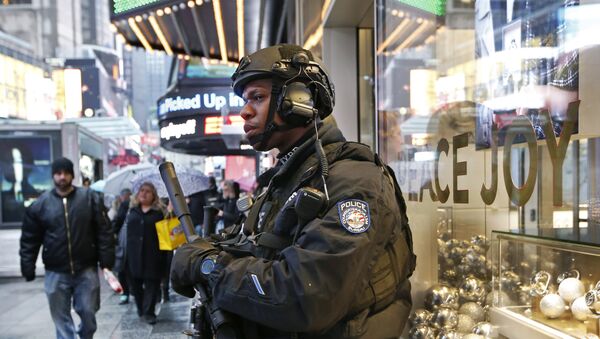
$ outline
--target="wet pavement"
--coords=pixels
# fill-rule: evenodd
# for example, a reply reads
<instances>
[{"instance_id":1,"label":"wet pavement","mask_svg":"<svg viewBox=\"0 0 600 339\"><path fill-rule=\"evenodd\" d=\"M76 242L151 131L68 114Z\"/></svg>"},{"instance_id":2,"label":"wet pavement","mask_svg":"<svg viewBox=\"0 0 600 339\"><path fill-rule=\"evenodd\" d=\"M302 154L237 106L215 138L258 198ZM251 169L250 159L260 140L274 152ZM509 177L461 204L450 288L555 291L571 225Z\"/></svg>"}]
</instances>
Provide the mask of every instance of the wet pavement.
<instances>
[{"instance_id":1,"label":"wet pavement","mask_svg":"<svg viewBox=\"0 0 600 339\"><path fill-rule=\"evenodd\" d=\"M188 327L190 299L180 296L173 292L169 293L171 301L157 304L158 323L154 325L146 324L137 314L133 299L127 305L119 305L119 295L114 293L101 277L101 307L96 316L98 328L94 338L109 338L113 339L140 338L164 339L169 338L189 338L180 332ZM33 282L26 282L21 278L0 278L0 339L41 338L46 339L55 337L55 332L43 286L44 277L38 276ZM77 323L78 319L77 315L72 311L73 317Z\"/></svg>"}]
</instances>

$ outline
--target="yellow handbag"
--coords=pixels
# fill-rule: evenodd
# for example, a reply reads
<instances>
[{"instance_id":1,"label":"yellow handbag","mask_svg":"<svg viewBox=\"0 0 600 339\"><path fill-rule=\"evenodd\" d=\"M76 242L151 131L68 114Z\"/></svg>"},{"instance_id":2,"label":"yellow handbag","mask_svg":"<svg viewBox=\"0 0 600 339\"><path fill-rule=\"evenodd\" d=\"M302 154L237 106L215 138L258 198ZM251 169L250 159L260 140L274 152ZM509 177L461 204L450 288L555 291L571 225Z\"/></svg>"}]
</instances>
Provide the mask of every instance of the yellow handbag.
<instances>
[{"instance_id":1,"label":"yellow handbag","mask_svg":"<svg viewBox=\"0 0 600 339\"><path fill-rule=\"evenodd\" d=\"M175 249L185 242L185 236L181 225L179 221L176 217L168 217L164 219L155 223L157 233L159 242L159 246L160 250L173 250Z\"/></svg>"}]
</instances>

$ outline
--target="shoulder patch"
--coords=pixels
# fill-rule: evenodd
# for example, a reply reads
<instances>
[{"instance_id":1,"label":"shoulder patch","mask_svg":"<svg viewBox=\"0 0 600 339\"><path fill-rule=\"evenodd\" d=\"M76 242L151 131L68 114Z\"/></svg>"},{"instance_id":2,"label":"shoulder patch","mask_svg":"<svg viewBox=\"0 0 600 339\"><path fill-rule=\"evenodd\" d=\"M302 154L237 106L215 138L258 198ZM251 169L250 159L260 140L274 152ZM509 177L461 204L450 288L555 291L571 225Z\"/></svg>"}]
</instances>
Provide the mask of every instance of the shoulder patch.
<instances>
[{"instance_id":1,"label":"shoulder patch","mask_svg":"<svg viewBox=\"0 0 600 339\"><path fill-rule=\"evenodd\" d=\"M344 228L350 232L355 234L362 233L368 230L371 224L369 207L367 202L356 199L347 199L349 200L344 200L337 203L338 212L341 223Z\"/></svg>"}]
</instances>

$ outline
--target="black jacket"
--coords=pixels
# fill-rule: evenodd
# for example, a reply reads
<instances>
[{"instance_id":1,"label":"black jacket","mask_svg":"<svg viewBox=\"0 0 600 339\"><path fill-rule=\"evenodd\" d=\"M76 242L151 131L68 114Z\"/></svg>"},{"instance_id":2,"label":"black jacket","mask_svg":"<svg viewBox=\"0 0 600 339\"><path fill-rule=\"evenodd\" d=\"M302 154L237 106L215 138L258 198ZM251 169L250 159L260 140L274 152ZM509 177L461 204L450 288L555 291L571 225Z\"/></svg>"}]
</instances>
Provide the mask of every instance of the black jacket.
<instances>
[{"instance_id":1,"label":"black jacket","mask_svg":"<svg viewBox=\"0 0 600 339\"><path fill-rule=\"evenodd\" d=\"M125 222L127 226L126 264L133 278L142 279L159 280L165 276L167 251L161 251L159 248L158 238L155 223L163 219L163 211L152 209L145 213L137 206L130 209Z\"/></svg>"},{"instance_id":2,"label":"black jacket","mask_svg":"<svg viewBox=\"0 0 600 339\"><path fill-rule=\"evenodd\" d=\"M239 219L240 213L237 207L237 198L225 198L220 201L220 207L223 212L222 220L225 228L231 226Z\"/></svg>"},{"instance_id":3,"label":"black jacket","mask_svg":"<svg viewBox=\"0 0 600 339\"><path fill-rule=\"evenodd\" d=\"M220 308L239 315L244 323L243 328L255 328L260 338L285 338L296 332L300 338L384 338L400 336L411 307L409 276L414 268L406 234L401 225L408 224L403 199L397 200L393 184L375 161L373 154L366 145L346 142L340 131L331 125L323 125L319 132L330 165L327 187L330 198L324 212L301 228L296 241L280 251L271 252L267 249L263 258L250 256L232 260L224 269L213 271L210 277L214 302ZM261 212L251 211L248 216L259 215L256 233L268 232L292 240L297 230L297 219L289 203L299 188L309 186L324 191L314 149L314 136L302 144L272 178L263 203L253 206ZM366 212L344 207L344 203L361 201L369 204ZM388 286L384 292L375 285L380 283ZM385 303L379 302L377 310L375 302L378 298L386 298ZM395 253L392 260L389 250Z\"/></svg>"},{"instance_id":4,"label":"black jacket","mask_svg":"<svg viewBox=\"0 0 600 339\"><path fill-rule=\"evenodd\" d=\"M189 196L189 202L188 206L190 210L191 218L194 225L199 225L203 224L204 214L204 207L207 206L218 207L219 193L216 186L208 189L204 191L201 191Z\"/></svg>"},{"instance_id":5,"label":"black jacket","mask_svg":"<svg viewBox=\"0 0 600 339\"><path fill-rule=\"evenodd\" d=\"M122 201L118 208L116 215L113 221L112 222L113 231L118 237L119 232L125 221L126 216L129 209L130 200Z\"/></svg>"},{"instance_id":6,"label":"black jacket","mask_svg":"<svg viewBox=\"0 0 600 339\"><path fill-rule=\"evenodd\" d=\"M58 195L54 189L45 192L27 209L24 217L20 242L21 271L24 277L32 277L35 273L35 265L41 244L43 246L42 257L46 270L73 274L89 267L94 267L99 263L102 268L111 268L114 262L114 236L111 229L102 200L99 195L88 189L76 187L66 198L66 207L63 203L63 198Z\"/></svg>"}]
</instances>

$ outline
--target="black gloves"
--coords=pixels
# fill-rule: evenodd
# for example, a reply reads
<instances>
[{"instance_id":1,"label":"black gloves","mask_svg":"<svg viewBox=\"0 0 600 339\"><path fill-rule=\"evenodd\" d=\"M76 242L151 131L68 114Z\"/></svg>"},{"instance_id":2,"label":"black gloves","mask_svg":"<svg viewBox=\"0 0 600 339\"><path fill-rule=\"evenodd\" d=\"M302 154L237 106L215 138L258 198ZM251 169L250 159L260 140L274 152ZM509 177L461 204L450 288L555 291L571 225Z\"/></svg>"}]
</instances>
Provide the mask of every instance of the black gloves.
<instances>
[{"instance_id":1,"label":"black gloves","mask_svg":"<svg viewBox=\"0 0 600 339\"><path fill-rule=\"evenodd\" d=\"M201 273L200 267L204 258L211 254L215 255L219 253L218 249L204 239L199 239L191 243L183 245L175 251L171 266L171 280L173 288L177 293L192 298L195 293L193 287L195 284L207 282L207 277Z\"/></svg>"},{"instance_id":2,"label":"black gloves","mask_svg":"<svg viewBox=\"0 0 600 339\"><path fill-rule=\"evenodd\" d=\"M24 277L27 282L32 281L35 279L35 269L33 270L23 270L22 268L22 276Z\"/></svg>"}]
</instances>

